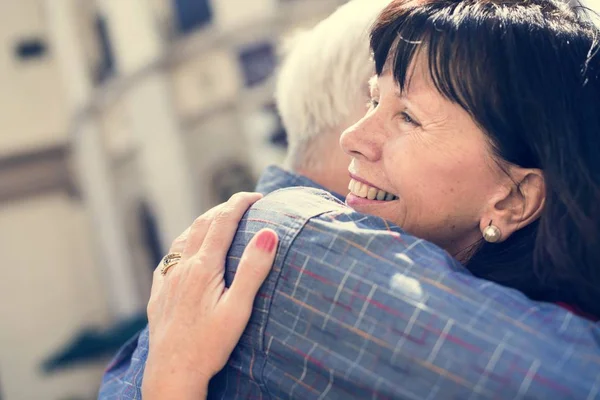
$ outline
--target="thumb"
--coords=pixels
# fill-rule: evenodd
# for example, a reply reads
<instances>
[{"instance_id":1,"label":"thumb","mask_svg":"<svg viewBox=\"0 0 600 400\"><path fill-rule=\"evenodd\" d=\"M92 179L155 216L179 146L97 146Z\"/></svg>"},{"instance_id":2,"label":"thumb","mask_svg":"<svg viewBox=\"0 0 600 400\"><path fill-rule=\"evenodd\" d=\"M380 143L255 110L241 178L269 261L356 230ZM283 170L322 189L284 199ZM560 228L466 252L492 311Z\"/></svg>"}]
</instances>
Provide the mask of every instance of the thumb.
<instances>
[{"instance_id":1,"label":"thumb","mask_svg":"<svg viewBox=\"0 0 600 400\"><path fill-rule=\"evenodd\" d=\"M270 229L263 229L254 236L245 249L241 259L234 279L228 291L228 296L232 298L232 303L241 306L247 306L251 308L255 297L271 269L276 253L278 238L277 233Z\"/></svg>"}]
</instances>

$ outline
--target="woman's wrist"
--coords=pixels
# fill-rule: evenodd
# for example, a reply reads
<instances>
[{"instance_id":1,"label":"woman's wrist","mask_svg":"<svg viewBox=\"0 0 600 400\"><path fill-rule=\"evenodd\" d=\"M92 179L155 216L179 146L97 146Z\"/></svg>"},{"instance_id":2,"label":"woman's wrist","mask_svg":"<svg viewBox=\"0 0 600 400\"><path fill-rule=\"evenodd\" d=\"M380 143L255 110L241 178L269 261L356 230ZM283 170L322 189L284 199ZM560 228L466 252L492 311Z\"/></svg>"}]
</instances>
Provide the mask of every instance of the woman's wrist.
<instances>
[{"instance_id":1,"label":"woman's wrist","mask_svg":"<svg viewBox=\"0 0 600 400\"><path fill-rule=\"evenodd\" d=\"M145 369L142 387L143 396L144 400L158 400L175 398L184 400L191 399L195 400L207 398L208 386L210 378L197 372L199 371L192 371L176 366L171 367L166 365L155 366L148 362Z\"/></svg>"},{"instance_id":2,"label":"woman's wrist","mask_svg":"<svg viewBox=\"0 0 600 400\"><path fill-rule=\"evenodd\" d=\"M162 400L166 399L197 400L206 399L208 390L208 381L201 381L196 377L175 377L177 378L162 377L146 380L146 376L144 376L144 382L142 386L142 394L144 400Z\"/></svg>"}]
</instances>

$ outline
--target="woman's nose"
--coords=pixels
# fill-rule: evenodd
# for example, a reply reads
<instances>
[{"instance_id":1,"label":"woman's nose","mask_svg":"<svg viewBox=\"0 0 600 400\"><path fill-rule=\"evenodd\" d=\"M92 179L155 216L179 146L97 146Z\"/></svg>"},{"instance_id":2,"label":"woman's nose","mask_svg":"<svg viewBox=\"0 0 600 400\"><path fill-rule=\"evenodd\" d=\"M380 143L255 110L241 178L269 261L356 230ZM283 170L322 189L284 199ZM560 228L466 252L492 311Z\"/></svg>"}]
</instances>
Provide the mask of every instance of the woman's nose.
<instances>
[{"instance_id":1,"label":"woman's nose","mask_svg":"<svg viewBox=\"0 0 600 400\"><path fill-rule=\"evenodd\" d=\"M375 113L371 112L364 117L354 125L344 131L340 138L340 145L346 154L354 158L361 159L374 162L380 159L382 152L382 146L385 135L382 135L381 128L376 119Z\"/></svg>"}]
</instances>

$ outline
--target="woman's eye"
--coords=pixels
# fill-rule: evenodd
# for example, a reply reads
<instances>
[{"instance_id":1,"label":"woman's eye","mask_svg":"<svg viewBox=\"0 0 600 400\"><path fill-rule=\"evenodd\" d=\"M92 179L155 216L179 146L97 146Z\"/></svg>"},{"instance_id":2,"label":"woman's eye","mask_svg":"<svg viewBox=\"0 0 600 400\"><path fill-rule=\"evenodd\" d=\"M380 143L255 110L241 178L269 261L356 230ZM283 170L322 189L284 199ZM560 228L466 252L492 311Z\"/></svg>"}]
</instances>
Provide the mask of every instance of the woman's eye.
<instances>
[{"instance_id":1,"label":"woman's eye","mask_svg":"<svg viewBox=\"0 0 600 400\"><path fill-rule=\"evenodd\" d=\"M419 125L412 117L405 112L403 112L401 113L402 119L403 121L409 124L417 126Z\"/></svg>"}]
</instances>

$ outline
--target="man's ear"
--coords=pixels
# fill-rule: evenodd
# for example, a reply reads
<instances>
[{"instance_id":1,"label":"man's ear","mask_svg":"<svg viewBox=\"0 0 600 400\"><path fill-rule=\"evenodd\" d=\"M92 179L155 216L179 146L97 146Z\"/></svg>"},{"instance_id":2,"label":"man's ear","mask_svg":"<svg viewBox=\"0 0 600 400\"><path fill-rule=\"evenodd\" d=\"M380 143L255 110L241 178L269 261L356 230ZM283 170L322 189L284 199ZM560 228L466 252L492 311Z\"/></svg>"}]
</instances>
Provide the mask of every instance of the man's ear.
<instances>
[{"instance_id":1,"label":"man's ear","mask_svg":"<svg viewBox=\"0 0 600 400\"><path fill-rule=\"evenodd\" d=\"M517 167L513 167L510 173L511 181L509 185L500 190L496 196L491 199L489 208L484 214L480 222L480 228L482 232L490 225L496 226L500 231L501 235L499 241L503 241L516 231L530 224L539 218L544 208L546 196L546 188L544 176L541 170L537 169L529 169Z\"/></svg>"}]
</instances>

